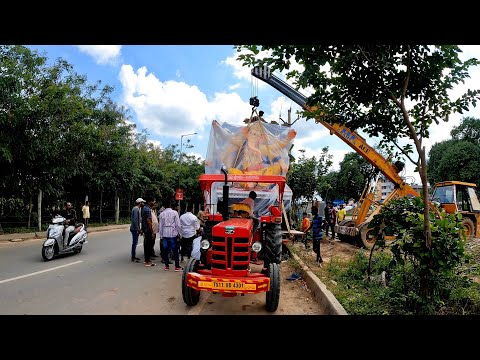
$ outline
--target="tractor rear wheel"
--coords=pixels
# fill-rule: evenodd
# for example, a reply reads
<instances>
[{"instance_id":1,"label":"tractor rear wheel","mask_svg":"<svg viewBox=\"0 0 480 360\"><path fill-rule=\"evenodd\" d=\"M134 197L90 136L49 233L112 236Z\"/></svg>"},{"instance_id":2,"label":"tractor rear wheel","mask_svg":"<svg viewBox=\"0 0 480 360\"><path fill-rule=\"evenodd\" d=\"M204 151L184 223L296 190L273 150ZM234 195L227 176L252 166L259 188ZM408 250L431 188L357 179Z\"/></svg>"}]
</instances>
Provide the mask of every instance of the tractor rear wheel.
<instances>
[{"instance_id":1,"label":"tractor rear wheel","mask_svg":"<svg viewBox=\"0 0 480 360\"><path fill-rule=\"evenodd\" d=\"M184 302L189 306L194 306L199 302L200 296L200 291L187 286L187 274L190 272L196 272L198 267L198 260L191 258L188 262L186 266L183 271L182 278L182 294Z\"/></svg>"},{"instance_id":2,"label":"tractor rear wheel","mask_svg":"<svg viewBox=\"0 0 480 360\"><path fill-rule=\"evenodd\" d=\"M279 265L275 263L271 263L268 267L268 275L270 278L270 290L266 294L266 311L273 312L277 310L279 302L280 290L280 272Z\"/></svg>"},{"instance_id":3,"label":"tractor rear wheel","mask_svg":"<svg viewBox=\"0 0 480 360\"><path fill-rule=\"evenodd\" d=\"M263 245L264 267L267 268L269 264L281 264L282 246L281 225L277 223L269 223L265 225L265 232L264 236L265 240Z\"/></svg>"}]
</instances>

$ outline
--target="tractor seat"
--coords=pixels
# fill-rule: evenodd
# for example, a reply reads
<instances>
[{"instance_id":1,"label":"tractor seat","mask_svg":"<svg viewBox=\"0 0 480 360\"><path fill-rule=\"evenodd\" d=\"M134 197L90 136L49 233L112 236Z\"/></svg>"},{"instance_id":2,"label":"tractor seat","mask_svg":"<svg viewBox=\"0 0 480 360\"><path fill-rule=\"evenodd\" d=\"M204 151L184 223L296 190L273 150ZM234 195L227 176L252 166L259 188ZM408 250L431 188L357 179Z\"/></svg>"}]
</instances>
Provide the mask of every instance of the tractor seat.
<instances>
[{"instance_id":1,"label":"tractor seat","mask_svg":"<svg viewBox=\"0 0 480 360\"><path fill-rule=\"evenodd\" d=\"M233 217L237 217L248 218L250 214L251 207L247 204L243 203L234 203L233 205L232 203L231 209L233 212Z\"/></svg>"}]
</instances>

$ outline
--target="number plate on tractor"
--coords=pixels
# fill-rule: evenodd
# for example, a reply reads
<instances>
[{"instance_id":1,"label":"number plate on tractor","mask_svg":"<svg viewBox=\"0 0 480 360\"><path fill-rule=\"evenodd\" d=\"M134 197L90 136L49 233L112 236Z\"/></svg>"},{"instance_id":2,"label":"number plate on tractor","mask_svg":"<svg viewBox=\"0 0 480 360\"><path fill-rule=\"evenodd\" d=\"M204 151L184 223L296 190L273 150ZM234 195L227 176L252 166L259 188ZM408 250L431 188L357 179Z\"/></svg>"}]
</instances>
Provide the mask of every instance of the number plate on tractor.
<instances>
[{"instance_id":1,"label":"number plate on tractor","mask_svg":"<svg viewBox=\"0 0 480 360\"><path fill-rule=\"evenodd\" d=\"M249 284L237 282L230 282L212 281L214 282L206 281L199 281L198 284L199 287L214 289L225 290L256 290L256 284Z\"/></svg>"}]
</instances>

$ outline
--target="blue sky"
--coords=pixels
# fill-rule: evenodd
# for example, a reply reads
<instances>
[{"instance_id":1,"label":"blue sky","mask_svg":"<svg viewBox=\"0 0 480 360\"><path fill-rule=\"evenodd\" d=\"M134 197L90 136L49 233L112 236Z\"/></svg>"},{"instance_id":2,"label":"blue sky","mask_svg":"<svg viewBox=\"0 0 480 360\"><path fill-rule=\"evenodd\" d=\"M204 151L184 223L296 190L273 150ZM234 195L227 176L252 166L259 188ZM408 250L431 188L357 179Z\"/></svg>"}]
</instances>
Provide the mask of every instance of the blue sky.
<instances>
[{"instance_id":1,"label":"blue sky","mask_svg":"<svg viewBox=\"0 0 480 360\"><path fill-rule=\"evenodd\" d=\"M72 64L76 72L87 76L89 82L100 81L114 87L113 100L128 107L138 131L147 128L151 142L163 147L173 144L180 145L181 135L197 132L197 135L185 137L194 147L187 151L203 158L206 154L211 123L214 119L236 125L244 125L243 120L251 115L250 96L257 95L260 100L259 110L264 110L264 119L279 121L279 115L286 121L288 108L292 107L292 117L296 120L295 112L300 108L274 89L260 81L252 78L249 69L243 67L236 59L238 53L231 45L76 45L28 46L46 56L51 62L60 57ZM317 156L326 145L334 158L334 170L338 170L338 164L351 149L335 136L331 136L322 125L300 119L293 127L297 132L293 154L299 156L298 150L304 149L306 157ZM477 106L464 115L454 114L449 122L432 126L430 139L424 140L427 151L436 142L449 138L451 128L459 123L462 116L480 117L480 110ZM480 68L470 72L471 78L451 95L456 96L466 89L480 86ZM480 57L480 46L461 46L464 52L462 58ZM418 174L414 172L414 167L408 160L405 175L414 177L419 184ZM372 147L377 143L360 132Z\"/></svg>"}]
</instances>

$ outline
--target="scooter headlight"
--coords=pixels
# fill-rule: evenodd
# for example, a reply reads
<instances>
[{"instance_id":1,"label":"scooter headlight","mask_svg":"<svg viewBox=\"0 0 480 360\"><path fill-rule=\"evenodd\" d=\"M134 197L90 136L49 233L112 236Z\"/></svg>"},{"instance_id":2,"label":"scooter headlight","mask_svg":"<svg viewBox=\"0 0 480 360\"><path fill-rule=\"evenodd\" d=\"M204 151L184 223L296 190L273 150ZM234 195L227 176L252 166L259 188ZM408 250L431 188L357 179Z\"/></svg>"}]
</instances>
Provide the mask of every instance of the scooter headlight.
<instances>
[{"instance_id":1,"label":"scooter headlight","mask_svg":"<svg viewBox=\"0 0 480 360\"><path fill-rule=\"evenodd\" d=\"M256 242L252 244L252 250L257 253L262 249L262 246L260 242Z\"/></svg>"},{"instance_id":2,"label":"scooter headlight","mask_svg":"<svg viewBox=\"0 0 480 360\"><path fill-rule=\"evenodd\" d=\"M201 241L200 245L201 249L206 250L210 247L210 242L206 239L205 239Z\"/></svg>"}]
</instances>

